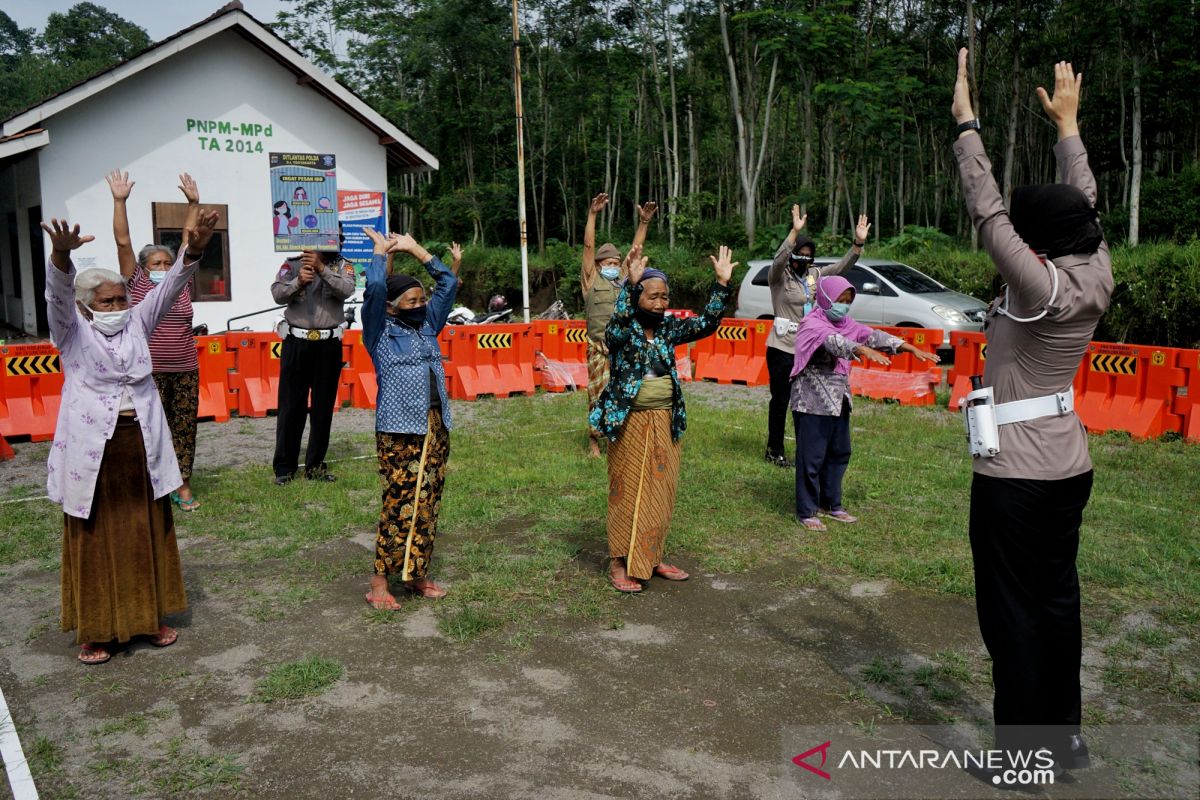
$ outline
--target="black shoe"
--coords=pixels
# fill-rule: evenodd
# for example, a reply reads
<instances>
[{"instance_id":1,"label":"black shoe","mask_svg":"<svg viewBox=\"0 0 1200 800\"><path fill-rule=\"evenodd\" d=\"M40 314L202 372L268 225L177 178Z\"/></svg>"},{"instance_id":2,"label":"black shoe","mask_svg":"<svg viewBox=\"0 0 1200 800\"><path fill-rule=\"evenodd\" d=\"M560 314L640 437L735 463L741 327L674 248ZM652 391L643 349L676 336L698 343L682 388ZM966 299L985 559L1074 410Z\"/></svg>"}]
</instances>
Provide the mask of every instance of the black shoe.
<instances>
[{"instance_id":1,"label":"black shoe","mask_svg":"<svg viewBox=\"0 0 1200 800\"><path fill-rule=\"evenodd\" d=\"M768 462L782 468L791 468L795 465L788 459L784 453L767 450L763 458Z\"/></svg>"},{"instance_id":2,"label":"black shoe","mask_svg":"<svg viewBox=\"0 0 1200 800\"><path fill-rule=\"evenodd\" d=\"M1091 766L1089 750L1086 743L1078 733L1068 737L1068 750L1057 760L1065 769L1085 769Z\"/></svg>"},{"instance_id":3,"label":"black shoe","mask_svg":"<svg viewBox=\"0 0 1200 800\"><path fill-rule=\"evenodd\" d=\"M274 484L280 486L285 485L291 482L294 477L294 473L292 474L280 475L276 475L274 479Z\"/></svg>"},{"instance_id":4,"label":"black shoe","mask_svg":"<svg viewBox=\"0 0 1200 800\"><path fill-rule=\"evenodd\" d=\"M311 480L327 482L333 482L337 480L336 476L329 473L326 465L323 461L319 466L310 469L306 469L304 473L306 479Z\"/></svg>"}]
</instances>

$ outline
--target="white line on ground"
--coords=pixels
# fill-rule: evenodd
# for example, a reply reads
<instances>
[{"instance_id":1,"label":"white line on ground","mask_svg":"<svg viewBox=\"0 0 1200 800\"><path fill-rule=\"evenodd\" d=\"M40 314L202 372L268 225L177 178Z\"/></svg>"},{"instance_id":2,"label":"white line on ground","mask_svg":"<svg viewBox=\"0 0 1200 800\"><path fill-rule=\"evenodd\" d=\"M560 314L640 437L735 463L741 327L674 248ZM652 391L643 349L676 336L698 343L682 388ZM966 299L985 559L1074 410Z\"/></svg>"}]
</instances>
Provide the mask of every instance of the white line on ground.
<instances>
[{"instance_id":1,"label":"white line on ground","mask_svg":"<svg viewBox=\"0 0 1200 800\"><path fill-rule=\"evenodd\" d=\"M38 800L38 794L24 754L2 690L0 688L0 759L5 765L14 800Z\"/></svg>"},{"instance_id":2,"label":"white line on ground","mask_svg":"<svg viewBox=\"0 0 1200 800\"><path fill-rule=\"evenodd\" d=\"M41 500L48 500L50 496L46 495L36 496L24 498L11 499L2 501L0 501L0 505L6 504L26 502Z\"/></svg>"}]
</instances>

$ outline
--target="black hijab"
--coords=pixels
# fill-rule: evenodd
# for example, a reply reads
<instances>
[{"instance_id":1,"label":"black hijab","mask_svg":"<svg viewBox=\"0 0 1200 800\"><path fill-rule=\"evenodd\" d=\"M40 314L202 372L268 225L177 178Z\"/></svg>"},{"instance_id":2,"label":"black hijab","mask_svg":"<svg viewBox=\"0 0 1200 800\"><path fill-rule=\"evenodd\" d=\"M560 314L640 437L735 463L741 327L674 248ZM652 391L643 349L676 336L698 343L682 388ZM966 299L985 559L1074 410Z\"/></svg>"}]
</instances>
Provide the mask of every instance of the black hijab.
<instances>
[{"instance_id":1,"label":"black hijab","mask_svg":"<svg viewBox=\"0 0 1200 800\"><path fill-rule=\"evenodd\" d=\"M1097 250L1103 238L1097 212L1080 188L1065 184L1042 184L1019 187L1013 190L1009 215L1016 232L1033 251L1045 254L1050 260L1073 254L1091 254Z\"/></svg>"},{"instance_id":2,"label":"black hijab","mask_svg":"<svg viewBox=\"0 0 1200 800\"><path fill-rule=\"evenodd\" d=\"M793 246L791 256L799 256L801 248L808 247L812 251L815 257L816 248L815 243L811 238L805 236L798 236Z\"/></svg>"}]
</instances>

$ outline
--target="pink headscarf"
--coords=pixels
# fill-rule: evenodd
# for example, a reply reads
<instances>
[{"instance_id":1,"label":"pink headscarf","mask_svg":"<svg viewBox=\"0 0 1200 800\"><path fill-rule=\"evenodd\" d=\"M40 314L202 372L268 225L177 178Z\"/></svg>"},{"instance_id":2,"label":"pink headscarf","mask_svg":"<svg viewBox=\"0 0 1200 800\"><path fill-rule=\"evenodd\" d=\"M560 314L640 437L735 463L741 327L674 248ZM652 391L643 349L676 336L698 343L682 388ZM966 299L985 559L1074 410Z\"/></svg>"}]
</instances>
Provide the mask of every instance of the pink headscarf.
<instances>
[{"instance_id":1,"label":"pink headscarf","mask_svg":"<svg viewBox=\"0 0 1200 800\"><path fill-rule=\"evenodd\" d=\"M806 315L799 324L795 340L795 357L790 377L794 378L808 365L812 357L831 335L838 334L853 341L863 341L871 334L872 329L848 316L835 323L823 312L830 308L835 300L847 289L854 291L852 284L840 275L820 278L816 299L819 307ZM835 366L835 372L844 375L850 374L850 361L839 357Z\"/></svg>"}]
</instances>

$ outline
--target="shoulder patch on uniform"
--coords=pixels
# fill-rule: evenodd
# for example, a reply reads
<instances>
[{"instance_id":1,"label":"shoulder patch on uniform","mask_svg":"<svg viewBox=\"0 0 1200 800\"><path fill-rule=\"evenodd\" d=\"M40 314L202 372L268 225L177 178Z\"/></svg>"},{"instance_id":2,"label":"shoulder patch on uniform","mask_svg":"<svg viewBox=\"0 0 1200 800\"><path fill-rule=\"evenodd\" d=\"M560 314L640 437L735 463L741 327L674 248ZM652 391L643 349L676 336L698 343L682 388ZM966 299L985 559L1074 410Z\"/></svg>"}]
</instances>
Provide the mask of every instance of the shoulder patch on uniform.
<instances>
[{"instance_id":1,"label":"shoulder patch on uniform","mask_svg":"<svg viewBox=\"0 0 1200 800\"><path fill-rule=\"evenodd\" d=\"M280 269L276 277L280 280L286 279L290 274L291 270L289 266L285 263Z\"/></svg>"},{"instance_id":2,"label":"shoulder patch on uniform","mask_svg":"<svg viewBox=\"0 0 1200 800\"><path fill-rule=\"evenodd\" d=\"M352 276L356 273L352 262L347 261L344 266L344 270L347 275Z\"/></svg>"}]
</instances>

